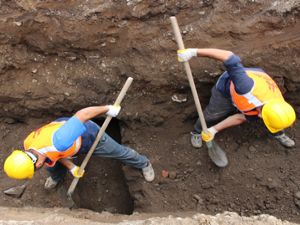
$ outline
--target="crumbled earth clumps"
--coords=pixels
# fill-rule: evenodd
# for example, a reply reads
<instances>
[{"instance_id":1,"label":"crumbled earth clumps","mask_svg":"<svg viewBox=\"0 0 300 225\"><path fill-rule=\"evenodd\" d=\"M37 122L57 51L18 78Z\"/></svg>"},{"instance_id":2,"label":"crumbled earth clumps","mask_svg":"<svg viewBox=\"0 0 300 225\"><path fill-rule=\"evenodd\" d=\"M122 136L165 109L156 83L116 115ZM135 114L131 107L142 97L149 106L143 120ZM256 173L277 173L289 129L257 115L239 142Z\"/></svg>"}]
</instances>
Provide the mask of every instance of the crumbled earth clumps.
<instances>
[{"instance_id":1,"label":"crumbled earth clumps","mask_svg":"<svg viewBox=\"0 0 300 225\"><path fill-rule=\"evenodd\" d=\"M299 1L293 0L264 1L260 0L232 0L141 1L137 0L117 1L113 0L71 1L17 1L2 0L0 4L0 136L1 143L0 160L1 165L12 150L22 148L24 138L33 130L60 116L71 116L77 110L86 106L112 104L128 77L133 77L133 82L123 101L120 115L111 124L108 131L116 140L137 150L151 159L156 175L154 182L146 183L139 171L125 166L114 160L93 157L87 166L85 176L80 181L73 197L76 207L121 214L142 213L160 213L193 212L213 215L227 211L235 212L242 216L258 216L266 213L282 220L300 223L300 156L299 145L300 141L299 120L285 132L296 141L296 147L287 150L270 137L261 121L241 125L218 133L215 140L227 154L229 165L225 168L217 168L208 157L207 148L194 149L190 144L190 136L197 113L183 66L177 61L176 52L177 48L169 18L176 15L186 47L221 48L230 50L239 55L246 67L261 67L276 80L287 101L293 105L298 116L300 111L300 80ZM70 174L54 191L45 191L43 187L47 175L44 169L35 174L21 198L13 198L0 193L0 205L10 207L30 207L49 208L70 206L65 194L72 178ZM221 63L210 59L197 58L190 61L195 83L203 108L209 102L210 90L224 69ZM2 165L0 171L0 190L24 183L6 178ZM75 161L79 165L84 157L78 157ZM96 120L100 125L103 118Z\"/></svg>"}]
</instances>

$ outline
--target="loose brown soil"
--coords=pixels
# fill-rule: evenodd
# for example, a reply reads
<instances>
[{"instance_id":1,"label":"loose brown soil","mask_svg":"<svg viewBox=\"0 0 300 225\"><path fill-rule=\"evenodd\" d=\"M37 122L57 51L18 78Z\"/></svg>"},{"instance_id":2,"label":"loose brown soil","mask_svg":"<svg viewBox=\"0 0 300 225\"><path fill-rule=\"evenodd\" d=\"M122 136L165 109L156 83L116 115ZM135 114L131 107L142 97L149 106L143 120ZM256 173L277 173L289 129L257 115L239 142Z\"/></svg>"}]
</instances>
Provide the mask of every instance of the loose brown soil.
<instances>
[{"instance_id":1,"label":"loose brown soil","mask_svg":"<svg viewBox=\"0 0 300 225\"><path fill-rule=\"evenodd\" d=\"M1 142L0 161L1 165L12 149L21 148L23 140L30 131L60 116L70 116L79 109L86 106L112 103L128 76L134 77L134 81L125 98L118 122L111 124L109 133L119 141L134 148L151 159L157 176L153 183L145 183L139 171L121 165L118 161L93 157L86 170L86 175L81 179L73 197L78 207L115 213L129 214L135 211L146 213L171 212L198 212L212 214L225 211L233 211L243 215L270 214L279 218L300 223L300 156L299 145L300 141L299 120L287 133L296 140L296 148L286 149L270 138L261 122L244 124L217 134L216 141L227 153L230 165L220 170L209 159L206 147L195 149L189 143L190 132L197 115L184 70L176 60L176 47L168 16L176 15L187 47L213 47L229 49L240 55L245 65L262 67L277 81L287 100L292 103L299 115L300 72L299 1L250 1L246 0L226 1L132 1L29 1L0 1L0 138ZM56 190L48 192L42 189L47 173L41 169L36 174L22 197L18 200L0 193L0 206L70 207L65 192L72 179L70 175ZM211 88L223 69L220 63L207 59L192 59L191 65L202 106L207 104ZM0 174L0 190L22 183L7 178L1 166ZM179 103L170 99L174 94L187 96L187 102ZM162 177L162 170L168 171L169 177ZM74 161L80 164L82 156Z\"/></svg>"}]
</instances>

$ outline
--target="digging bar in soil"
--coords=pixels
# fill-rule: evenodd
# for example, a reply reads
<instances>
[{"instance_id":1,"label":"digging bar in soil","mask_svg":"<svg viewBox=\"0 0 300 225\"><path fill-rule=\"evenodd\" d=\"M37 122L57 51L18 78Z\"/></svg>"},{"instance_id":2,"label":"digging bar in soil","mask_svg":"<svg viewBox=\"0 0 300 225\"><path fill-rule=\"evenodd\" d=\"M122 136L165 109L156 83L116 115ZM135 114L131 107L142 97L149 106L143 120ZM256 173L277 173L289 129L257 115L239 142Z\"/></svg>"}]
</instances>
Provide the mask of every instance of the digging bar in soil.
<instances>
[{"instance_id":1,"label":"digging bar in soil","mask_svg":"<svg viewBox=\"0 0 300 225\"><path fill-rule=\"evenodd\" d=\"M29 180L27 180L24 184L9 188L3 191L4 193L5 194L12 197L17 198L21 198L26 189L27 185L29 184Z\"/></svg>"}]
</instances>

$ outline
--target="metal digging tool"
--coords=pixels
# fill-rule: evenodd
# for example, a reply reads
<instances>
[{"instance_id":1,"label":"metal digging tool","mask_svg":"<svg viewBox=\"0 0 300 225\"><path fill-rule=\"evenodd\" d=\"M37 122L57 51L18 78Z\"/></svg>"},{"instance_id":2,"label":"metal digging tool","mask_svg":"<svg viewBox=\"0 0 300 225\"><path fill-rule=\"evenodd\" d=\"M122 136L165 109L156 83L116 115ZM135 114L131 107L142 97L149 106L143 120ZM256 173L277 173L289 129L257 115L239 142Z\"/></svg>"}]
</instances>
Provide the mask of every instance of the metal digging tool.
<instances>
[{"instance_id":1,"label":"metal digging tool","mask_svg":"<svg viewBox=\"0 0 300 225\"><path fill-rule=\"evenodd\" d=\"M95 140L89 151L83 161L80 167L79 172L83 171L86 166L96 147L101 138L105 132L106 129L112 118L111 116L107 116L102 126L101 127L100 131L99 131ZM133 80L133 78L129 77L123 87L121 91L114 104L116 105L120 105L125 95ZM79 180L79 178L74 178L67 192L67 195L70 199L74 191Z\"/></svg>"},{"instance_id":2,"label":"metal digging tool","mask_svg":"<svg viewBox=\"0 0 300 225\"><path fill-rule=\"evenodd\" d=\"M12 197L17 198L21 198L26 188L29 183L29 180L26 180L24 184L9 188L3 191L4 193L5 194Z\"/></svg>"},{"instance_id":3,"label":"metal digging tool","mask_svg":"<svg viewBox=\"0 0 300 225\"><path fill-rule=\"evenodd\" d=\"M195 103L202 128L204 132L208 132L202 109L200 103L196 88L194 82L190 66L188 62L184 62L184 65L185 69L192 92ZM220 148L216 142L212 140L212 141L206 143L208 150L208 152L209 156L214 163L219 167L225 167L228 163L227 156L226 158L226 153ZM176 41L180 50L185 48L177 21L176 17L172 16L170 18Z\"/></svg>"}]
</instances>

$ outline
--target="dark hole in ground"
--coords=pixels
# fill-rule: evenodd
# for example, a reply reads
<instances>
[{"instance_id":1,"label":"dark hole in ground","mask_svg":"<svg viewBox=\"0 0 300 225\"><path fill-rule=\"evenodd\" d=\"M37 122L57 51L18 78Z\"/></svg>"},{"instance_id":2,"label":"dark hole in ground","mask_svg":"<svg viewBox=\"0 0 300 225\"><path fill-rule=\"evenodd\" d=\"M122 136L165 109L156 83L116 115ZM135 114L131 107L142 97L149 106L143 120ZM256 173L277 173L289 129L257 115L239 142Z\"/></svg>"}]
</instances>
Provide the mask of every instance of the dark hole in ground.
<instances>
[{"instance_id":1,"label":"dark hole in ground","mask_svg":"<svg viewBox=\"0 0 300 225\"><path fill-rule=\"evenodd\" d=\"M122 169L122 163L118 160L92 156L86 168L86 174L79 182L74 194L73 199L78 207L85 208L100 212L103 211L107 211L112 213L127 214L131 214L133 211L133 200L130 195L128 189ZM112 119L106 131L111 137L119 143L121 143L121 137L119 120L116 119ZM104 123L104 119L94 119L93 121L100 125ZM82 155L76 163L83 160L84 156Z\"/></svg>"}]
</instances>

